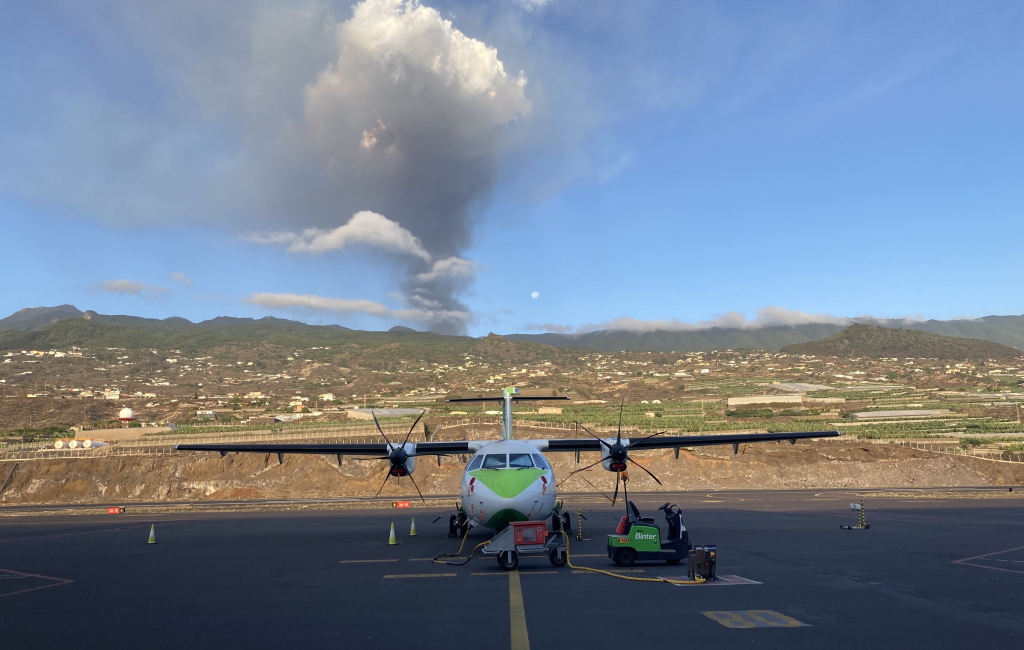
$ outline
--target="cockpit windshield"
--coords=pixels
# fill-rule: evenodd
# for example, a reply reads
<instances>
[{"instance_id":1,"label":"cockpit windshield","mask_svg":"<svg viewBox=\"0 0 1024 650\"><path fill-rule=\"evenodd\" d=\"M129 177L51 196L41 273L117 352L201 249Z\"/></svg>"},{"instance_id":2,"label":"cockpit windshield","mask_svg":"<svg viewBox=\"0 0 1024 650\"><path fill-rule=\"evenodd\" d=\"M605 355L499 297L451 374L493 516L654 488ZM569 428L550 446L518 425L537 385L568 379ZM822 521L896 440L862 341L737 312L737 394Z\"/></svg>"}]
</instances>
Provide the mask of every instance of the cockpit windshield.
<instances>
[{"instance_id":1,"label":"cockpit windshield","mask_svg":"<svg viewBox=\"0 0 1024 650\"><path fill-rule=\"evenodd\" d=\"M482 469L504 469L507 465L507 454L486 454L484 458Z\"/></svg>"},{"instance_id":2,"label":"cockpit windshield","mask_svg":"<svg viewBox=\"0 0 1024 650\"><path fill-rule=\"evenodd\" d=\"M531 460L530 454L526 453L513 453L509 455L509 467L513 469L530 468L534 465Z\"/></svg>"}]
</instances>

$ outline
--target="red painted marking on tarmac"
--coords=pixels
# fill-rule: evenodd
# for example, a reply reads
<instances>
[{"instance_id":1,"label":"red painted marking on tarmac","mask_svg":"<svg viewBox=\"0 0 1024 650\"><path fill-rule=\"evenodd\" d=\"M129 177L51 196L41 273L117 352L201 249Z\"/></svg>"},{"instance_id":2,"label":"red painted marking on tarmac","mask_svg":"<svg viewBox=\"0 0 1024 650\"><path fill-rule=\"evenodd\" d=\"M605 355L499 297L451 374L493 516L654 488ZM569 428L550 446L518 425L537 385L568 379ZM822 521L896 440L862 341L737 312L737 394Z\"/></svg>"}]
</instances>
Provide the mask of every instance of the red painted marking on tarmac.
<instances>
[{"instance_id":1,"label":"red painted marking on tarmac","mask_svg":"<svg viewBox=\"0 0 1024 650\"><path fill-rule=\"evenodd\" d=\"M4 569L0 569L1 572L12 574L20 578L33 578L49 580L53 583L31 588L4 594L0 594L0 598L12 596L70 583L74 582L73 580L34 574L24 573L12 570Z\"/></svg>"},{"instance_id":2,"label":"red painted marking on tarmac","mask_svg":"<svg viewBox=\"0 0 1024 650\"><path fill-rule=\"evenodd\" d=\"M1024 549L1024 546L1017 547L975 556L952 561L953 564L957 564L1000 571L1020 574L1024 574L1024 571L974 563L973 560L977 560L989 558L994 555L998 555Z\"/></svg>"}]
</instances>

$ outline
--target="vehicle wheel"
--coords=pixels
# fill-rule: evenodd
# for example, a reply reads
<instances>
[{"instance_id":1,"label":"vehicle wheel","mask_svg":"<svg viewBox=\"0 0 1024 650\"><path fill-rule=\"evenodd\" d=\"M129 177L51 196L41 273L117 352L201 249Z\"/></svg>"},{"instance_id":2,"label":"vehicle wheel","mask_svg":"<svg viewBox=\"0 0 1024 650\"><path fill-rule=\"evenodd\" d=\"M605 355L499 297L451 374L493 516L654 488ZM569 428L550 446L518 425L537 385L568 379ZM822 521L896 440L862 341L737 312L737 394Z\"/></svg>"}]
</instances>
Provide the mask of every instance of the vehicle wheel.
<instances>
[{"instance_id":1,"label":"vehicle wheel","mask_svg":"<svg viewBox=\"0 0 1024 650\"><path fill-rule=\"evenodd\" d=\"M517 569L519 561L518 558L518 554L514 551L506 551L499 554L497 559L500 567L507 571L512 571Z\"/></svg>"},{"instance_id":2,"label":"vehicle wheel","mask_svg":"<svg viewBox=\"0 0 1024 650\"><path fill-rule=\"evenodd\" d=\"M560 548L553 548L549 554L550 563L555 567L564 567L567 563L567 555L564 549Z\"/></svg>"},{"instance_id":3,"label":"vehicle wheel","mask_svg":"<svg viewBox=\"0 0 1024 650\"><path fill-rule=\"evenodd\" d=\"M681 560L679 559L670 559L665 561L668 563L666 564L674 566L679 564Z\"/></svg>"},{"instance_id":4,"label":"vehicle wheel","mask_svg":"<svg viewBox=\"0 0 1024 650\"><path fill-rule=\"evenodd\" d=\"M636 553L634 550L627 548L623 548L618 551L614 559L616 564L621 567L632 567L636 560Z\"/></svg>"}]
</instances>

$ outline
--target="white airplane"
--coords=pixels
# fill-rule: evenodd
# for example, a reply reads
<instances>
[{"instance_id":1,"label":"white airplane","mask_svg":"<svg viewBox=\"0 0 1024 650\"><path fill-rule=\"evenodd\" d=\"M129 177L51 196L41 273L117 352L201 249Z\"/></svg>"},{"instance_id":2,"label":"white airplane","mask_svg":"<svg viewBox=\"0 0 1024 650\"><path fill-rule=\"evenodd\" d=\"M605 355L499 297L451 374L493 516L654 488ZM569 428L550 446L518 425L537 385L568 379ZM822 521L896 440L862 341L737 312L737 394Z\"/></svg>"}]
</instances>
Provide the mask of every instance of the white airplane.
<instances>
[{"instance_id":1,"label":"white airplane","mask_svg":"<svg viewBox=\"0 0 1024 650\"><path fill-rule=\"evenodd\" d=\"M514 440L512 429L512 403L518 401L567 400L567 397L535 397L518 395L518 388L505 388L501 397L451 399L447 402L503 402L501 440L409 442L409 437L422 415L414 422L403 442L389 440L373 417L384 443L299 444L289 443L249 444L176 444L175 449L183 451L216 451L224 455L230 452L275 453L282 459L285 454L336 454L340 466L344 454L389 461L388 472L377 496L391 477L409 477L422 500L422 494L412 477L417 457L473 454L463 471L460 512L451 523L464 535L468 526L480 525L499 531L515 521L541 521L553 516L558 517L554 473L544 454L554 452L601 452L601 460L572 472L569 476L599 464L616 475L614 502L617 498L621 476L630 462L662 484L652 473L629 457L629 451L672 448L688 447L732 444L736 453L739 444L830 437L841 435L838 431L682 436L663 436L662 432L635 439L621 437L621 410L619 432L615 437L601 438L581 426L592 438Z\"/></svg>"}]
</instances>

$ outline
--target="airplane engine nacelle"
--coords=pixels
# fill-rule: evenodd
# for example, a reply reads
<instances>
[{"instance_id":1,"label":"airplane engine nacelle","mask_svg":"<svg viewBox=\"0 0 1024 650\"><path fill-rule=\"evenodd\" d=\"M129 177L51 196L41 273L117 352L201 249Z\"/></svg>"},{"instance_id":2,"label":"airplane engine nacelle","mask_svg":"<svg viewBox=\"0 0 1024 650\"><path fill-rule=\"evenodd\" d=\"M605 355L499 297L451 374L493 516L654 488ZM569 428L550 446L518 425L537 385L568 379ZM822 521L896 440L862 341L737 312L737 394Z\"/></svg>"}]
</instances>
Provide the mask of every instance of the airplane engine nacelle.
<instances>
[{"instance_id":1,"label":"airplane engine nacelle","mask_svg":"<svg viewBox=\"0 0 1024 650\"><path fill-rule=\"evenodd\" d=\"M405 443L404 445L393 448L389 454L389 461L391 464L389 471L392 476L400 477L412 474L415 469L415 464L416 460L414 443Z\"/></svg>"},{"instance_id":2,"label":"airplane engine nacelle","mask_svg":"<svg viewBox=\"0 0 1024 650\"><path fill-rule=\"evenodd\" d=\"M628 456L629 439L607 438L603 439L607 446L602 445L602 465L605 470L613 472L617 472L626 469L626 459Z\"/></svg>"}]
</instances>

